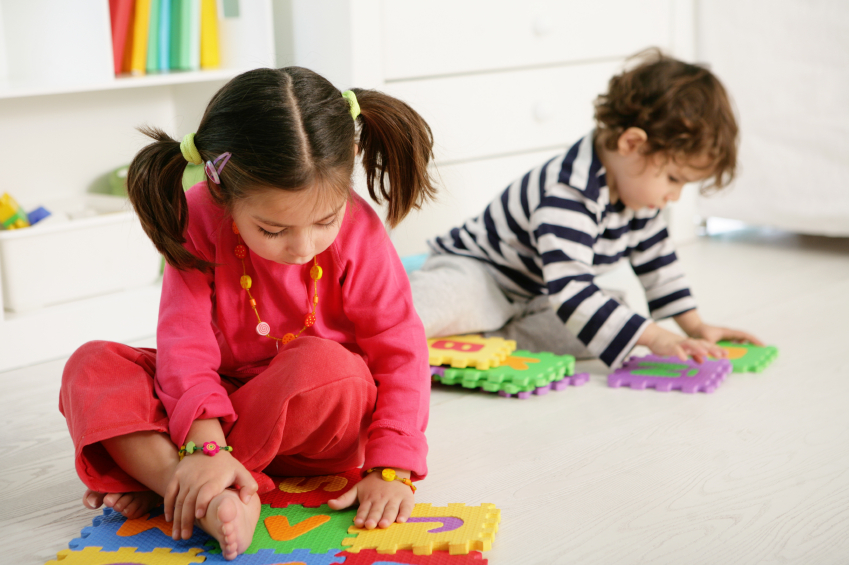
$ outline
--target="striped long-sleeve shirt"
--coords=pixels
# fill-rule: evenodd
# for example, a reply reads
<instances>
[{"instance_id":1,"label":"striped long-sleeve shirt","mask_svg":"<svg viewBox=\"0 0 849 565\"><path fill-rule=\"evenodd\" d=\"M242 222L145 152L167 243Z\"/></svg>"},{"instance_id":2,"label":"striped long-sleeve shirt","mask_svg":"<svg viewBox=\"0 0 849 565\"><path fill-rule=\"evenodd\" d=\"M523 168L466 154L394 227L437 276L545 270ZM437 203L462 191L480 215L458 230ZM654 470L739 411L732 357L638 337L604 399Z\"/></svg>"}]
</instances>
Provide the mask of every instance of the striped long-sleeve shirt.
<instances>
[{"instance_id":1,"label":"striped long-sleeve shirt","mask_svg":"<svg viewBox=\"0 0 849 565\"><path fill-rule=\"evenodd\" d=\"M594 282L594 277L610 270L627 257L645 290L651 317L657 319L674 316L696 307L659 210L644 209L636 211L625 208L621 201L611 205L604 169L594 149L592 133L577 142L564 154L557 156L513 182L478 216L428 243L434 252L460 255L484 261L506 293L526 297L548 295L553 308L568 330L578 337L594 355L610 366L617 366L631 349L648 323L644 317L604 294Z\"/></svg>"}]
</instances>

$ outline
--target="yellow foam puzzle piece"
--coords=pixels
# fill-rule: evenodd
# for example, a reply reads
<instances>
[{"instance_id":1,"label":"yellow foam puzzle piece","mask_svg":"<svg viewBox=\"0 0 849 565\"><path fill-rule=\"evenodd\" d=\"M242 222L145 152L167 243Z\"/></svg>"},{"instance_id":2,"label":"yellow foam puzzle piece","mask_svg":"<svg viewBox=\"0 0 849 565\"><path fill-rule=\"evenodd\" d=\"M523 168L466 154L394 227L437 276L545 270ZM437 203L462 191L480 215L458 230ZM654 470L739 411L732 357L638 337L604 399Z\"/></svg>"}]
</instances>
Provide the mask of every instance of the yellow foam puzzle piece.
<instances>
[{"instance_id":1,"label":"yellow foam puzzle piece","mask_svg":"<svg viewBox=\"0 0 849 565\"><path fill-rule=\"evenodd\" d=\"M186 565L194 563L202 563L206 558L197 555L203 548L192 548L184 553L171 553L171 548L157 548L148 553L136 553L136 548L121 548L117 551L103 552L100 547L86 547L80 551L64 550L57 553L57 560L48 561L45 565L114 565L131 563L135 565Z\"/></svg>"},{"instance_id":2,"label":"yellow foam puzzle piece","mask_svg":"<svg viewBox=\"0 0 849 565\"><path fill-rule=\"evenodd\" d=\"M466 554L473 550L489 551L500 520L500 510L493 504L486 503L476 507L467 507L461 503L450 504L446 507L433 507L429 504L419 502L414 508L408 521L404 523L394 523L386 529L377 528L370 530L351 526L347 532L358 537L344 539L342 545L352 545L345 550L351 553L358 553L364 549L374 549L381 554L393 554L400 550L412 550L415 555L431 555L433 551L448 551L451 555Z\"/></svg>"},{"instance_id":3,"label":"yellow foam puzzle piece","mask_svg":"<svg viewBox=\"0 0 849 565\"><path fill-rule=\"evenodd\" d=\"M495 337L486 338L479 335L457 335L452 336L428 339L429 353L429 364L433 366L438 365L449 364L453 367L458 368L474 367L480 370L484 370L500 366L516 348L516 341Z\"/></svg>"}]
</instances>

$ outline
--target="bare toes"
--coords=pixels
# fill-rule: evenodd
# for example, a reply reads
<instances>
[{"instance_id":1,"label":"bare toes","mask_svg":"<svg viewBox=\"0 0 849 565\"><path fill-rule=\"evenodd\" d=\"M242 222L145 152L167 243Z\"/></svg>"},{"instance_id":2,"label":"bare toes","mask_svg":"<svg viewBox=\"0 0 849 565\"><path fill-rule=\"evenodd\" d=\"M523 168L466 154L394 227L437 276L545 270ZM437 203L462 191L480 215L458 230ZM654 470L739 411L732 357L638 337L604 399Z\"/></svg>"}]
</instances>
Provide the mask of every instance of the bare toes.
<instances>
[{"instance_id":1,"label":"bare toes","mask_svg":"<svg viewBox=\"0 0 849 565\"><path fill-rule=\"evenodd\" d=\"M86 508L93 509L97 509L103 504L103 500L104 496L102 493L87 489L84 495L83 499L83 503Z\"/></svg>"}]
</instances>

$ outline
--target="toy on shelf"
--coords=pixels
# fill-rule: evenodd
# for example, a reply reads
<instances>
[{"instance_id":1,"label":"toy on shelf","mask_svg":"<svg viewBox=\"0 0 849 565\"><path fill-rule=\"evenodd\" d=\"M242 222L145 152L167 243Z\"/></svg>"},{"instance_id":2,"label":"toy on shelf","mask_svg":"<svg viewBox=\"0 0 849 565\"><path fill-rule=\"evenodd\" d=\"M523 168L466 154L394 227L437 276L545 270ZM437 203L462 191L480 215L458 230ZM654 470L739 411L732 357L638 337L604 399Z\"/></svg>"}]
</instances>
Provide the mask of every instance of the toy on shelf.
<instances>
[{"instance_id":1,"label":"toy on shelf","mask_svg":"<svg viewBox=\"0 0 849 565\"><path fill-rule=\"evenodd\" d=\"M27 214L24 209L20 206L14 198L7 193L3 193L0 197L0 229L9 230L24 228L30 226Z\"/></svg>"},{"instance_id":2,"label":"toy on shelf","mask_svg":"<svg viewBox=\"0 0 849 565\"><path fill-rule=\"evenodd\" d=\"M500 366L505 359L516 349L516 341L495 337L485 338L479 335L463 335L434 338L428 339L429 353L429 362L431 366L446 365L457 368L473 367L482 370Z\"/></svg>"},{"instance_id":3,"label":"toy on shelf","mask_svg":"<svg viewBox=\"0 0 849 565\"><path fill-rule=\"evenodd\" d=\"M732 369L731 362L725 359L707 360L700 364L691 359L682 362L679 358L650 355L642 357L632 357L608 376L608 386L613 387L628 386L633 389L653 388L659 391L679 390L686 393L706 392L711 393L723 382Z\"/></svg>"},{"instance_id":4,"label":"toy on shelf","mask_svg":"<svg viewBox=\"0 0 849 565\"><path fill-rule=\"evenodd\" d=\"M469 368L431 367L433 379L447 385L459 385L465 388L479 388L485 391L497 393L504 397L516 396L522 399L528 398L532 394L543 395L552 390L560 391L570 386L580 386L588 381L589 375L585 373L574 375L575 357L568 355L557 355L545 352L535 353L523 350L519 350L506 357L500 366L484 370Z\"/></svg>"},{"instance_id":5,"label":"toy on shelf","mask_svg":"<svg viewBox=\"0 0 849 565\"><path fill-rule=\"evenodd\" d=\"M775 346L758 346L751 344L736 343L725 341L721 341L716 344L728 352L728 359L731 363L733 368L733 372L761 372L777 358L778 350Z\"/></svg>"},{"instance_id":6,"label":"toy on shelf","mask_svg":"<svg viewBox=\"0 0 849 565\"><path fill-rule=\"evenodd\" d=\"M325 502L337 497L361 479L359 468L335 475L276 479L273 490L260 494L261 514L251 545L235 562L245 565L330 565L348 563L355 565L381 564L404 565L487 565L478 552L489 550L498 527L501 512L492 504L468 507L462 504L450 504L442 509L426 504L416 504L407 523L395 523L385 529L366 530L352 526L356 508L334 511ZM61 551L48 565L113 565L120 564L163 565L186 565L192 563L225 563L218 544L212 537L196 527L190 540L171 540L172 524L164 521L162 506L133 521L108 508L68 544L70 549Z\"/></svg>"}]
</instances>

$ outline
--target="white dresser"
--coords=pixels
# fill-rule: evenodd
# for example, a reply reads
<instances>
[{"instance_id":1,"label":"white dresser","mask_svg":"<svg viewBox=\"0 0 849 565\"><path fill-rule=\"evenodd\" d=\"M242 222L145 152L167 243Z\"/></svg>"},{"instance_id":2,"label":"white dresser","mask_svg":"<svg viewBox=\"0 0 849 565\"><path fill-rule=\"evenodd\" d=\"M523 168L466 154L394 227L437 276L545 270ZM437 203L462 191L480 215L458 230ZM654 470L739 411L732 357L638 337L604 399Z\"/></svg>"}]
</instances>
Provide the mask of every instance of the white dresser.
<instances>
[{"instance_id":1,"label":"white dresser","mask_svg":"<svg viewBox=\"0 0 849 565\"><path fill-rule=\"evenodd\" d=\"M592 128L593 101L629 55L649 46L657 46L679 57L690 60L694 49L693 0L598 0L581 2L569 0L500 0L483 2L468 0L430 0L424 3L401 0L292 0L294 62L321 72L342 89L353 86L380 89L410 103L431 124L436 142L434 171L440 186L439 201L410 216L391 235L401 256L426 251L425 240L482 211L485 205L519 175L561 151Z\"/></svg>"}]
</instances>

